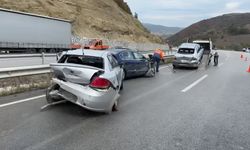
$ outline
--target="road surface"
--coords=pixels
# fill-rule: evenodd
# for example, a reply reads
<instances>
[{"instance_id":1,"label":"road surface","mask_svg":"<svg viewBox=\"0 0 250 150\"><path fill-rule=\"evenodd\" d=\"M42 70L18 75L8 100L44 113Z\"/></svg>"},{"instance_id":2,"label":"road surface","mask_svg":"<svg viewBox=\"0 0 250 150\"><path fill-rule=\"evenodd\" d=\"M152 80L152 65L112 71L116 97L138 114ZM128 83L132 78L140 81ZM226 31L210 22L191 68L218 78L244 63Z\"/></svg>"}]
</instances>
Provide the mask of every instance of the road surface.
<instances>
[{"instance_id":1,"label":"road surface","mask_svg":"<svg viewBox=\"0 0 250 150\"><path fill-rule=\"evenodd\" d=\"M120 103L120 110L110 115L90 112L70 103L61 104L50 108L44 111L40 111L40 107L46 104L43 90L31 92L0 98L0 149L5 150L120 150L226 150L250 150L250 144L250 73L245 72L250 65L250 61L245 61L240 59L240 53L220 51L220 61L218 67L209 66L206 70L202 65L198 70L186 69L178 69L175 74L166 66L162 66L160 71L155 78L139 78L128 80L124 83L124 90L121 94Z\"/></svg>"}]
</instances>

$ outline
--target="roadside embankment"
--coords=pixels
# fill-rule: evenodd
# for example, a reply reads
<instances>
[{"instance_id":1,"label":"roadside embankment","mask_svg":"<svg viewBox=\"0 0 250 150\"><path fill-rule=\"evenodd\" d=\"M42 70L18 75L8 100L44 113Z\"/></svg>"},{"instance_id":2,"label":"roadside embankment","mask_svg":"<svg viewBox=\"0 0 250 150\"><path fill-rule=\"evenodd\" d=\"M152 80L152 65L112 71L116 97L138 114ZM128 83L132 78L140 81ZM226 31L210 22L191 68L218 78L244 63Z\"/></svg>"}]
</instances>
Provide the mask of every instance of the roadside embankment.
<instances>
[{"instance_id":1,"label":"roadside embankment","mask_svg":"<svg viewBox=\"0 0 250 150\"><path fill-rule=\"evenodd\" d=\"M49 73L45 73L47 74L40 74L34 75L22 76L7 78L0 79L0 96L4 96L14 94L32 90L37 89L41 89L46 88L49 86L51 79L51 74Z\"/></svg>"}]
</instances>

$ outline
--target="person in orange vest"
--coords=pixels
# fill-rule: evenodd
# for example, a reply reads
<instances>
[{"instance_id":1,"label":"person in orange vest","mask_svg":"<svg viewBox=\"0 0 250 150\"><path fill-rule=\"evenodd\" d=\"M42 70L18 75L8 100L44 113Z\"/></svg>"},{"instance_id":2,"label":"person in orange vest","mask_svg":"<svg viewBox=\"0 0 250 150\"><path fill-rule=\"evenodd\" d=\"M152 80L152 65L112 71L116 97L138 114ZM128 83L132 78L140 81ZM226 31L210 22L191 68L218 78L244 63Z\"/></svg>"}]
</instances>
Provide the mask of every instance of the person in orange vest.
<instances>
[{"instance_id":1,"label":"person in orange vest","mask_svg":"<svg viewBox=\"0 0 250 150\"><path fill-rule=\"evenodd\" d=\"M157 49L154 51L153 58L154 62L156 62L156 72L159 72L159 66L161 59L164 63L164 55L165 55L163 50L161 49Z\"/></svg>"}]
</instances>

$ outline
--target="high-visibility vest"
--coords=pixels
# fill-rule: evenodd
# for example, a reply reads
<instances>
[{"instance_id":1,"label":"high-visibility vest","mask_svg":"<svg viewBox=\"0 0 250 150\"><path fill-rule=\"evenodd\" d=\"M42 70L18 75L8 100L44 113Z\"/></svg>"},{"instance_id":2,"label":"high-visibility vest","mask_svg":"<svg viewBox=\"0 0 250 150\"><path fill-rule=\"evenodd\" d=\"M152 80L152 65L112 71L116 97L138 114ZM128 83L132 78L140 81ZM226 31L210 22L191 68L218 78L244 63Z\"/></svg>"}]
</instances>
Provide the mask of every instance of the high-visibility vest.
<instances>
[{"instance_id":1,"label":"high-visibility vest","mask_svg":"<svg viewBox=\"0 0 250 150\"><path fill-rule=\"evenodd\" d=\"M154 51L155 54L159 54L161 59L163 59L165 54L164 53L161 49L158 49Z\"/></svg>"}]
</instances>

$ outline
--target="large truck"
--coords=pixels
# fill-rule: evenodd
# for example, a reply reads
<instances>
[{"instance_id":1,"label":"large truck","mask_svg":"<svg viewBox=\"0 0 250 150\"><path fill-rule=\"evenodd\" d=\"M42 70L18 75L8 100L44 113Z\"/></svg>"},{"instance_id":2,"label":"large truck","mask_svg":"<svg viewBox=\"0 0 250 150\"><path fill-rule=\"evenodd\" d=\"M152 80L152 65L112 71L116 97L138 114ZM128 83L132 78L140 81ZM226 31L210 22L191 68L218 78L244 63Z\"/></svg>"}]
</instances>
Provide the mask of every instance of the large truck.
<instances>
[{"instance_id":1,"label":"large truck","mask_svg":"<svg viewBox=\"0 0 250 150\"><path fill-rule=\"evenodd\" d=\"M57 18L53 18L51 17L16 11L0 8L0 52L6 52L10 53L15 52L35 53L46 52L52 52L52 53L61 51L69 49L71 44L72 32L72 26L70 21Z\"/></svg>"}]
</instances>

